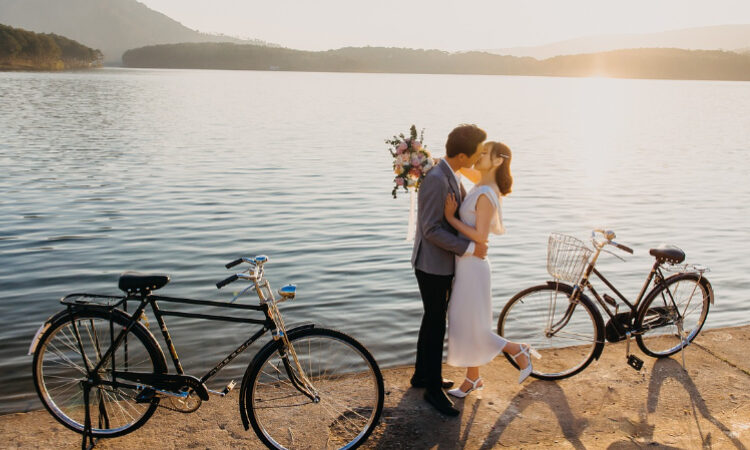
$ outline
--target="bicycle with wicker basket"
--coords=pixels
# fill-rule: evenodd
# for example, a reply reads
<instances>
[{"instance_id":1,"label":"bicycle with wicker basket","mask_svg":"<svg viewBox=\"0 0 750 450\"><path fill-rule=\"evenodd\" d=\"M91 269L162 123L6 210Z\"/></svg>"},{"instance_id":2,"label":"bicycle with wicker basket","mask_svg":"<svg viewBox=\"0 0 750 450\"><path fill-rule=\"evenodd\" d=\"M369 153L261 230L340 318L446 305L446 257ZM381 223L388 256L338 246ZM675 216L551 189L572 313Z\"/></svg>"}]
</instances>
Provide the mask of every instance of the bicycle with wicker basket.
<instances>
[{"instance_id":1,"label":"bicycle with wicker basket","mask_svg":"<svg viewBox=\"0 0 750 450\"><path fill-rule=\"evenodd\" d=\"M647 355L658 358L670 356L680 351L692 342L701 330L714 299L713 289L704 274L708 269L704 266L683 264L685 253L676 246L664 245L649 250L655 261L634 303L629 301L595 267L598 258L605 247L612 246L631 254L634 250L615 241L614 231L596 230L592 233L593 250L576 238L556 233L549 236L547 270L554 280L523 290L511 298L501 312L497 327L498 334L514 341L528 343L541 352L544 358L534 361L532 376L547 380L567 378L580 372L601 355L605 342L627 341L626 356L628 364L636 370L642 369L643 361L630 352L630 338L634 337L639 348ZM619 297L622 304L606 293L601 295L590 282L594 276ZM609 316L605 324L600 308ZM623 303L625 312L619 312Z\"/></svg>"}]
</instances>

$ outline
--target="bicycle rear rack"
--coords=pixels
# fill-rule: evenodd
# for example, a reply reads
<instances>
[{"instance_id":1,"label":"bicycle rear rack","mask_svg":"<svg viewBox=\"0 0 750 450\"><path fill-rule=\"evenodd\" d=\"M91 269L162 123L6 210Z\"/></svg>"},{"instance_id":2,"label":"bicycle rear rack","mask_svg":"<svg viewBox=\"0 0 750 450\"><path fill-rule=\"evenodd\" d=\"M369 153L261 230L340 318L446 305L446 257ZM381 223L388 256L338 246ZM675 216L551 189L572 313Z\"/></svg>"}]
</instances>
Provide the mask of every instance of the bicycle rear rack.
<instances>
[{"instance_id":1,"label":"bicycle rear rack","mask_svg":"<svg viewBox=\"0 0 750 450\"><path fill-rule=\"evenodd\" d=\"M79 293L75 293L64 296L60 301L63 304L75 306L75 305L98 306L109 308L115 308L122 304L128 298L123 296L112 296L95 294Z\"/></svg>"}]
</instances>

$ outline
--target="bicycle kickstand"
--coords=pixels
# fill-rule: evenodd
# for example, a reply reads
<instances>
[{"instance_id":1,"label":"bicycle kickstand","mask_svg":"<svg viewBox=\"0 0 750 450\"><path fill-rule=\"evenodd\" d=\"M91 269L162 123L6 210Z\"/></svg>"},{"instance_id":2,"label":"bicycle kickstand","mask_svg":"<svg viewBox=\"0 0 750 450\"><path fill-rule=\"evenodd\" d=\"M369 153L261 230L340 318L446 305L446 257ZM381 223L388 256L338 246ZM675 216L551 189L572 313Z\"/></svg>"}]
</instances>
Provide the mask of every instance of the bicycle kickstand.
<instances>
[{"instance_id":1,"label":"bicycle kickstand","mask_svg":"<svg viewBox=\"0 0 750 450\"><path fill-rule=\"evenodd\" d=\"M643 365L643 360L634 355L630 353L630 344L631 332L627 330L626 335L626 352L627 364L636 370L640 371Z\"/></svg>"},{"instance_id":2,"label":"bicycle kickstand","mask_svg":"<svg viewBox=\"0 0 750 450\"><path fill-rule=\"evenodd\" d=\"M81 450L92 450L98 441L93 436L92 426L91 423L90 406L89 402L90 398L90 390L91 388L88 381L82 381L84 407L85 411L84 426L82 436Z\"/></svg>"},{"instance_id":3,"label":"bicycle kickstand","mask_svg":"<svg viewBox=\"0 0 750 450\"><path fill-rule=\"evenodd\" d=\"M682 361L683 370L687 371L686 366L685 354L685 350L688 345L687 339L686 339L682 325L682 321L681 319L676 322L681 343L680 341L680 349Z\"/></svg>"}]
</instances>

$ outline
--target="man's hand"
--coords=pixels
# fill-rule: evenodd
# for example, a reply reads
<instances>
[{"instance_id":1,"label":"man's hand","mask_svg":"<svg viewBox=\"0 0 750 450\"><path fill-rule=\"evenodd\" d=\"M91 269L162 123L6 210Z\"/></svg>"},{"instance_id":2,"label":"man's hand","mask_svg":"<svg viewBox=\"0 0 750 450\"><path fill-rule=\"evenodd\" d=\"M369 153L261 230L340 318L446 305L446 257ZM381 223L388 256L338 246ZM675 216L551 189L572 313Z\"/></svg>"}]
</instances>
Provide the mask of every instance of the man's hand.
<instances>
[{"instance_id":1,"label":"man's hand","mask_svg":"<svg viewBox=\"0 0 750 450\"><path fill-rule=\"evenodd\" d=\"M484 259L487 255L488 247L487 243L483 243L475 242L475 247L473 255L481 259Z\"/></svg>"}]
</instances>

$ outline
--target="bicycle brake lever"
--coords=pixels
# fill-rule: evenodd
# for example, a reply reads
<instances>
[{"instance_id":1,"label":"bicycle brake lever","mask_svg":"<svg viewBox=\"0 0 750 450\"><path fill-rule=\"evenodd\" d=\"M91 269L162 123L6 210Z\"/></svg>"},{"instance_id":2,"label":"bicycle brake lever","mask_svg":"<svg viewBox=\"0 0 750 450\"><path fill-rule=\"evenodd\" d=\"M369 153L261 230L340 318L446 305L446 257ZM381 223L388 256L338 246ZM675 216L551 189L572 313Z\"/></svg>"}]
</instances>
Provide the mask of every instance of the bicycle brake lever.
<instances>
[{"instance_id":1,"label":"bicycle brake lever","mask_svg":"<svg viewBox=\"0 0 750 450\"><path fill-rule=\"evenodd\" d=\"M617 254L608 250L606 250L602 249L602 251L607 253L613 256L614 256L624 262L626 262L626 260Z\"/></svg>"}]
</instances>

